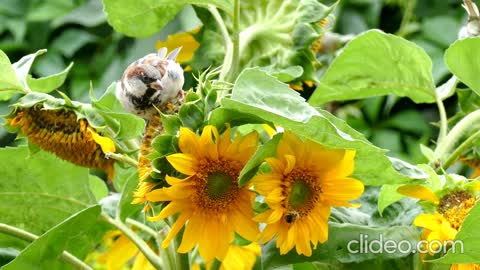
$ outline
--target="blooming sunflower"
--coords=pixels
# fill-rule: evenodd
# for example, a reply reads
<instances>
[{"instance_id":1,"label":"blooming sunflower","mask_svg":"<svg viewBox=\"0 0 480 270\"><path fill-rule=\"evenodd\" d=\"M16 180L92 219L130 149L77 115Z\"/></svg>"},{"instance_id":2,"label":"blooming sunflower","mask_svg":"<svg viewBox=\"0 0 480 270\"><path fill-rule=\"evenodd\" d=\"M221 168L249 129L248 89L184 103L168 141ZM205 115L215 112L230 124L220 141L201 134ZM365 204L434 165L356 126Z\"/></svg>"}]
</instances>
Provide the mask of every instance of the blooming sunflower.
<instances>
[{"instance_id":1,"label":"blooming sunflower","mask_svg":"<svg viewBox=\"0 0 480 270\"><path fill-rule=\"evenodd\" d=\"M108 248L108 251L97 258L97 263L105 266L107 270L119 270L124 269L124 266L133 259L131 270L155 270L155 268L139 250L135 244L127 237L118 230L108 232L103 239L105 244Z\"/></svg>"},{"instance_id":2,"label":"blooming sunflower","mask_svg":"<svg viewBox=\"0 0 480 270\"><path fill-rule=\"evenodd\" d=\"M431 214L421 214L415 218L414 225L425 228L421 237L429 242L436 240L442 242L455 239L456 235L460 229L463 222L470 211L475 206L477 199L471 196L469 192L465 191L456 191L445 196L439 201L438 212ZM471 270L480 269L480 264L453 264L450 269L453 270ZM433 254L441 247L433 245L432 250L428 250L430 254Z\"/></svg>"},{"instance_id":3,"label":"blooming sunflower","mask_svg":"<svg viewBox=\"0 0 480 270\"><path fill-rule=\"evenodd\" d=\"M282 254L288 253L295 245L297 253L312 256L311 242L316 247L317 243L324 243L328 238L328 220L331 207L340 206L358 206L347 202L359 198L365 188L361 182L348 176L352 174L354 167L354 160L355 150L327 150L322 146L312 141L303 142L293 134L285 131L277 149L277 158L269 158L265 160L271 168L271 173L257 175L252 181L257 192L265 197L265 201L271 209L256 216L255 220L267 224L262 234L262 242L267 242L277 235L276 245Z\"/></svg>"},{"instance_id":4,"label":"blooming sunflower","mask_svg":"<svg viewBox=\"0 0 480 270\"><path fill-rule=\"evenodd\" d=\"M244 246L230 245L227 254L222 262L220 270L248 270L252 269L256 261L257 256L260 256L261 252L261 249L258 243L254 242Z\"/></svg>"},{"instance_id":5,"label":"blooming sunflower","mask_svg":"<svg viewBox=\"0 0 480 270\"><path fill-rule=\"evenodd\" d=\"M251 133L242 138L238 136L231 143L231 128L227 129L221 137L215 127L206 125L200 137L187 128L180 128L179 147L182 153L178 153L167 156L167 159L177 171L187 176L184 180L167 175L166 180L170 187L154 190L147 194L147 199L154 202L165 201L170 203L156 216L149 219L153 222L181 212L162 245L165 249L172 239L185 224L185 231L178 252L185 253L189 251L198 243L200 254L206 262L211 262L216 256L220 261L224 258L236 232L246 239L253 241L257 238L259 232L257 223L252 220L253 216L252 206L255 194L249 190L249 186L239 187L237 181L240 171L256 150L258 138L257 133Z\"/></svg>"}]
</instances>

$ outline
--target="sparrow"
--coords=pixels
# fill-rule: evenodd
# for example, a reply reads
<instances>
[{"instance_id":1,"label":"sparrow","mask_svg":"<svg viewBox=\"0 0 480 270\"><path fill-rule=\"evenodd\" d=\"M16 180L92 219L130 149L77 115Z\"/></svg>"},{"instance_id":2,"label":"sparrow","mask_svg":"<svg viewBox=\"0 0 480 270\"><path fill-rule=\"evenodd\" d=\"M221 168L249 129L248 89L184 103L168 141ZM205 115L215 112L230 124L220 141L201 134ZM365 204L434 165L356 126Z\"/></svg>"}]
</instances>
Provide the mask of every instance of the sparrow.
<instances>
[{"instance_id":1,"label":"sparrow","mask_svg":"<svg viewBox=\"0 0 480 270\"><path fill-rule=\"evenodd\" d=\"M460 29L458 36L459 39L466 39L464 38L479 36L480 34L480 13L478 8L477 5L470 0L464 0L464 4L462 5L465 9L466 10L468 15L468 19L467 24Z\"/></svg>"},{"instance_id":2,"label":"sparrow","mask_svg":"<svg viewBox=\"0 0 480 270\"><path fill-rule=\"evenodd\" d=\"M128 66L120 80L116 85L116 97L126 111L137 115L147 120L151 120L157 113L157 109L169 103L175 103L176 99L183 95L184 76L182 68L175 60L182 48L176 48L167 55L167 49L163 47L159 49L158 53L149 54L139 59Z\"/></svg>"}]
</instances>

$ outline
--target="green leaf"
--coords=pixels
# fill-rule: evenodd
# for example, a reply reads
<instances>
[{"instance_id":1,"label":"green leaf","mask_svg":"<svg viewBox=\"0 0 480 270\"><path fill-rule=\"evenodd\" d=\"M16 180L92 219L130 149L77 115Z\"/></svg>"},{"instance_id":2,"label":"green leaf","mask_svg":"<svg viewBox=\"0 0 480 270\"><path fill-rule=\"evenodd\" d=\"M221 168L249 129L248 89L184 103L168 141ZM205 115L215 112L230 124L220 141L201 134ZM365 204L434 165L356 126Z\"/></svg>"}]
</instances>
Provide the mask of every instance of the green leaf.
<instances>
[{"instance_id":1,"label":"green leaf","mask_svg":"<svg viewBox=\"0 0 480 270\"><path fill-rule=\"evenodd\" d=\"M11 262L2 268L6 270L31 269L38 269L40 265L42 269L57 270L70 269L74 268L60 259L62 252L66 250L81 258L86 255L85 247L89 248L93 248L98 240L93 237L100 237L104 230L105 226L98 226L98 220L101 210L100 206L96 205L83 210L71 216L63 222L48 231L32 243L24 250Z\"/></svg>"},{"instance_id":2,"label":"green leaf","mask_svg":"<svg viewBox=\"0 0 480 270\"><path fill-rule=\"evenodd\" d=\"M129 174L125 183L122 190L120 200L118 203L118 207L116 212L118 217L122 220L124 220L128 217L130 217L137 213L142 209L143 205L139 204L132 204L133 197L133 193L137 187L138 183L138 174L136 170Z\"/></svg>"},{"instance_id":3,"label":"green leaf","mask_svg":"<svg viewBox=\"0 0 480 270\"><path fill-rule=\"evenodd\" d=\"M265 67L261 67L261 70L264 70L277 79L282 82L288 82L293 80L299 77L303 74L303 70L302 66L297 65L295 66L290 66L286 68L281 68L271 65L272 66Z\"/></svg>"},{"instance_id":4,"label":"green leaf","mask_svg":"<svg viewBox=\"0 0 480 270\"><path fill-rule=\"evenodd\" d=\"M355 168L354 175L368 185L377 185L409 182L409 178L396 172L392 167L392 162L384 155L385 151L376 147L366 140L363 135L349 126L342 120L337 118L325 111L318 111L313 108L296 92L266 73L256 69L246 69L239 76L234 86L231 99L223 99L222 103L225 108L243 113L251 114L270 122L274 123L301 136L330 148L351 149L356 149Z\"/></svg>"},{"instance_id":5,"label":"green leaf","mask_svg":"<svg viewBox=\"0 0 480 270\"><path fill-rule=\"evenodd\" d=\"M204 116L202 111L193 103L185 103L180 107L178 115L183 125L183 126L193 129L191 130L196 130L203 124Z\"/></svg>"},{"instance_id":6,"label":"green leaf","mask_svg":"<svg viewBox=\"0 0 480 270\"><path fill-rule=\"evenodd\" d=\"M89 175L89 185L90 189L94 195L97 201L101 201L100 200L108 195L108 188L106 184L103 180L98 177L94 175Z\"/></svg>"},{"instance_id":7,"label":"green leaf","mask_svg":"<svg viewBox=\"0 0 480 270\"><path fill-rule=\"evenodd\" d=\"M252 114L244 113L235 110L231 110L223 108L217 108L211 112L209 120L209 124L215 125L218 129L222 129L228 122L232 127L241 125L246 124L265 123L266 121Z\"/></svg>"},{"instance_id":8,"label":"green leaf","mask_svg":"<svg viewBox=\"0 0 480 270\"><path fill-rule=\"evenodd\" d=\"M377 30L372 30L360 35L348 43L341 54L335 59L320 82L318 87L308 102L314 105L321 104L332 101L358 99L373 96L393 94L403 97L408 97L417 103L428 103L435 102L435 88L431 73L432 63L429 57L423 49L411 42L396 36L384 33Z\"/></svg>"},{"instance_id":9,"label":"green leaf","mask_svg":"<svg viewBox=\"0 0 480 270\"><path fill-rule=\"evenodd\" d=\"M448 251L446 255L436 260L430 262L445 264L480 263L480 231L478 228L478 222L480 218L480 203L477 203L470 211L462 224L460 229L455 238L454 241L460 241L463 245L463 251L462 253L459 243L456 244L456 250L453 249L453 247Z\"/></svg>"},{"instance_id":10,"label":"green leaf","mask_svg":"<svg viewBox=\"0 0 480 270\"><path fill-rule=\"evenodd\" d=\"M398 193L397 191L398 187L403 186L401 185L390 185L386 184L384 185L383 185L379 194L378 201L378 210L380 214L381 215L386 207L404 198L405 198L405 196Z\"/></svg>"},{"instance_id":11,"label":"green leaf","mask_svg":"<svg viewBox=\"0 0 480 270\"><path fill-rule=\"evenodd\" d=\"M452 76L449 80L440 86L436 88L436 93L438 97L442 100L444 100L455 94L456 87L458 83L458 80L456 76Z\"/></svg>"},{"instance_id":12,"label":"green leaf","mask_svg":"<svg viewBox=\"0 0 480 270\"><path fill-rule=\"evenodd\" d=\"M445 54L445 61L448 67L453 74L462 82L468 86L480 96L480 82L478 79L478 74L480 74L480 66L478 65L478 61L480 54L477 49L480 45L480 37L474 37L461 40L458 40L448 48Z\"/></svg>"},{"instance_id":13,"label":"green leaf","mask_svg":"<svg viewBox=\"0 0 480 270\"><path fill-rule=\"evenodd\" d=\"M27 77L31 67L36 57L43 54L47 52L47 50L46 49L42 49L32 54L27 55L23 57L12 65L15 71L17 77L20 81L23 87L24 88L29 89L27 82Z\"/></svg>"},{"instance_id":14,"label":"green leaf","mask_svg":"<svg viewBox=\"0 0 480 270\"><path fill-rule=\"evenodd\" d=\"M0 50L0 91L12 90L20 92L25 92L24 88L21 83L18 79L8 57L4 52Z\"/></svg>"},{"instance_id":15,"label":"green leaf","mask_svg":"<svg viewBox=\"0 0 480 270\"><path fill-rule=\"evenodd\" d=\"M240 173L239 178L239 185L242 186L246 185L257 172L261 164L264 162L265 158L276 156L277 150L277 145L280 140L282 136L281 134L277 134L270 140L266 143L261 146L250 159L244 167Z\"/></svg>"},{"instance_id":16,"label":"green leaf","mask_svg":"<svg viewBox=\"0 0 480 270\"><path fill-rule=\"evenodd\" d=\"M329 240L323 244L318 245L310 257L298 255L294 249L285 255L280 255L278 250L275 246L275 241L270 242L262 249L262 264L265 269L275 269L282 266L294 263L307 262L321 262L330 263L334 262L345 263L356 263L375 259L384 260L402 258L411 254L403 253L398 250L392 253L383 252L378 254L355 252L359 250L359 245L354 242L350 246L352 252L349 252L348 245L350 241L360 241L360 234L370 241L381 238L385 241L392 240L397 243L404 240L415 246L420 233L413 226L393 226L386 228L374 228L370 226L364 225L329 223Z\"/></svg>"},{"instance_id":17,"label":"green leaf","mask_svg":"<svg viewBox=\"0 0 480 270\"><path fill-rule=\"evenodd\" d=\"M64 83L69 72L73 65L73 61L66 69L59 73L50 75L50 76L39 78L33 78L29 73L26 78L26 82L29 87L32 91L37 92L48 93L60 87Z\"/></svg>"},{"instance_id":18,"label":"green leaf","mask_svg":"<svg viewBox=\"0 0 480 270\"><path fill-rule=\"evenodd\" d=\"M72 214L96 203L96 199L90 190L88 169L78 167L60 159L49 153L42 151L30 155L27 145L16 148L0 148L0 170L2 174L2 181L0 181L0 214L2 222L31 232L35 234L40 235ZM7 240L0 235L0 247Z\"/></svg>"},{"instance_id":19,"label":"green leaf","mask_svg":"<svg viewBox=\"0 0 480 270\"><path fill-rule=\"evenodd\" d=\"M417 167L402 160L396 158L390 157L389 158L392 163L393 168L400 173L412 179L425 179L429 177L429 175L420 168Z\"/></svg>"},{"instance_id":20,"label":"green leaf","mask_svg":"<svg viewBox=\"0 0 480 270\"><path fill-rule=\"evenodd\" d=\"M131 1L127 0L103 0L108 22L116 31L120 32L132 37L147 37L161 30L184 6L189 4L193 5L197 5L205 7L209 4L216 6L226 11L231 14L233 10L231 1L223 0L210 0L206 1L194 0L179 0L175 1L163 0L152 1L148 0Z\"/></svg>"},{"instance_id":21,"label":"green leaf","mask_svg":"<svg viewBox=\"0 0 480 270\"><path fill-rule=\"evenodd\" d=\"M120 140L136 138L142 134L144 130L145 126L145 121L139 117L132 114L126 113L109 112L99 111L105 120L106 124L114 131L114 135L116 139Z\"/></svg>"}]
</instances>

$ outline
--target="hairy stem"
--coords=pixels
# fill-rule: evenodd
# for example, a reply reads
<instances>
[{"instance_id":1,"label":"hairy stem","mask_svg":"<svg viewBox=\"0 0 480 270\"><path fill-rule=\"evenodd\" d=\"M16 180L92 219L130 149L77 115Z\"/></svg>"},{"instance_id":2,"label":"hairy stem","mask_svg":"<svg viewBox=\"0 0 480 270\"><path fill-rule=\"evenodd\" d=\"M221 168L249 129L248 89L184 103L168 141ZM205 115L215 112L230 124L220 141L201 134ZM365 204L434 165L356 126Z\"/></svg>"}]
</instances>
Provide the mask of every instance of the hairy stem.
<instances>
[{"instance_id":1,"label":"hairy stem","mask_svg":"<svg viewBox=\"0 0 480 270\"><path fill-rule=\"evenodd\" d=\"M126 221L127 224L137 228L148 234L156 239L158 237L158 233L151 228L144 224L133 219L129 218L127 218Z\"/></svg>"},{"instance_id":2,"label":"hairy stem","mask_svg":"<svg viewBox=\"0 0 480 270\"><path fill-rule=\"evenodd\" d=\"M445 137L446 137L448 130L448 123L447 119L446 112L443 102L440 97L436 94L436 101L439 112L440 118L440 127L439 136L437 140L437 143L441 144Z\"/></svg>"},{"instance_id":3,"label":"hairy stem","mask_svg":"<svg viewBox=\"0 0 480 270\"><path fill-rule=\"evenodd\" d=\"M233 39L232 37L233 47L231 63L230 67L227 73L225 78L227 82L233 82L235 79L239 70L240 56L239 46L240 40L239 20L240 14L240 0L234 0L234 4L233 25Z\"/></svg>"},{"instance_id":4,"label":"hairy stem","mask_svg":"<svg viewBox=\"0 0 480 270\"><path fill-rule=\"evenodd\" d=\"M446 160L444 164L441 166L445 169L446 169L453 164L462 153L469 147L475 143L480 136L480 131L478 131L473 134L458 147L455 150Z\"/></svg>"},{"instance_id":5,"label":"hairy stem","mask_svg":"<svg viewBox=\"0 0 480 270\"><path fill-rule=\"evenodd\" d=\"M115 160L120 161L127 164L131 165L133 167L138 167L138 162L132 158L124 154L120 154L111 152L108 152L104 154L107 159L111 158Z\"/></svg>"},{"instance_id":6,"label":"hairy stem","mask_svg":"<svg viewBox=\"0 0 480 270\"><path fill-rule=\"evenodd\" d=\"M480 121L480 110L477 110L469 114L456 124L444 139L443 141L439 142L434 152L433 162L438 162L442 163L443 160L445 160L445 155L449 153L453 148L465 134L467 132L477 123Z\"/></svg>"},{"instance_id":7,"label":"hairy stem","mask_svg":"<svg viewBox=\"0 0 480 270\"><path fill-rule=\"evenodd\" d=\"M176 259L176 270L186 270L190 269L190 265L189 260L188 253L180 253L177 251L176 253L175 251ZM183 229L174 237L175 250L177 250L181 243L183 234Z\"/></svg>"},{"instance_id":8,"label":"hairy stem","mask_svg":"<svg viewBox=\"0 0 480 270\"><path fill-rule=\"evenodd\" d=\"M145 256L150 263L157 269L162 269L162 261L160 257L156 255L154 251L149 247L145 241L122 222L120 220L114 219L107 215L103 213L102 216L107 222L117 228L135 244L138 248Z\"/></svg>"},{"instance_id":9,"label":"hairy stem","mask_svg":"<svg viewBox=\"0 0 480 270\"><path fill-rule=\"evenodd\" d=\"M6 224L0 223L0 233L4 233L29 242L32 242L38 239L38 236L29 232L20 229ZM76 257L67 251L63 251L61 255L61 259L65 262L69 264L74 268L80 270L92 270L92 268Z\"/></svg>"}]
</instances>

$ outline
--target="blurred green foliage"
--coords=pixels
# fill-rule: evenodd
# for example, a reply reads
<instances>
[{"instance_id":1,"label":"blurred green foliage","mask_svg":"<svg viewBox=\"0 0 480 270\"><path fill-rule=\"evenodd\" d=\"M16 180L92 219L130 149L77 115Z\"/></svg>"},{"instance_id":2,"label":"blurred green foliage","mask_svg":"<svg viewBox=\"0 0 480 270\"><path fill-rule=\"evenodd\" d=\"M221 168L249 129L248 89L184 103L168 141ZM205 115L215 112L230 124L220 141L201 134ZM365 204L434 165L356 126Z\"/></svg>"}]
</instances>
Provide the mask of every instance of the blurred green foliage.
<instances>
[{"instance_id":1,"label":"blurred green foliage","mask_svg":"<svg viewBox=\"0 0 480 270\"><path fill-rule=\"evenodd\" d=\"M195 11L201 19L205 9L187 6L159 33L147 38L131 38L114 31L108 24L101 0L2 0L0 7L0 49L6 52L12 62L16 61L22 56L44 48L48 49L47 53L39 57L32 67L34 77L42 77L61 72L73 61L74 65L68 75L66 83L59 90L65 92L74 100L87 101L89 88L91 83L97 97L101 95L113 81L118 80L128 64L138 58L155 50L156 41L165 39L170 34L193 29L201 23L195 14ZM456 39L458 30L466 19L466 14L457 0L342 0L335 11L336 21L331 25L332 31L342 34L356 34L369 29L376 28L405 37L425 49L433 61L433 75L435 83L439 85L448 79L449 74L443 59L445 49ZM329 110L363 133L376 145L390 150L390 155L402 158L412 162L419 162L423 159L418 148L420 143L428 145L436 130L428 124L437 120L435 105L417 105L409 100L388 96L372 98L355 102L334 103L329 105ZM15 136L0 128L0 145L10 144ZM8 105L14 102L15 98L8 103L0 101L0 114L6 114L9 110ZM330 55L319 55L319 60L328 64L335 56L335 52ZM456 108L448 105L454 103L455 96L446 101L448 111L454 112ZM308 99L312 88L305 87L306 91L300 94ZM207 46L222 46L222 41L219 37L214 44L213 41ZM187 77L186 89L192 85L192 77L190 73ZM208 66L201 57L195 63L202 62L202 66ZM212 22L206 22L209 28L216 25ZM329 5L335 2L326 0L325 4ZM199 50L198 57L202 55Z\"/></svg>"}]
</instances>

